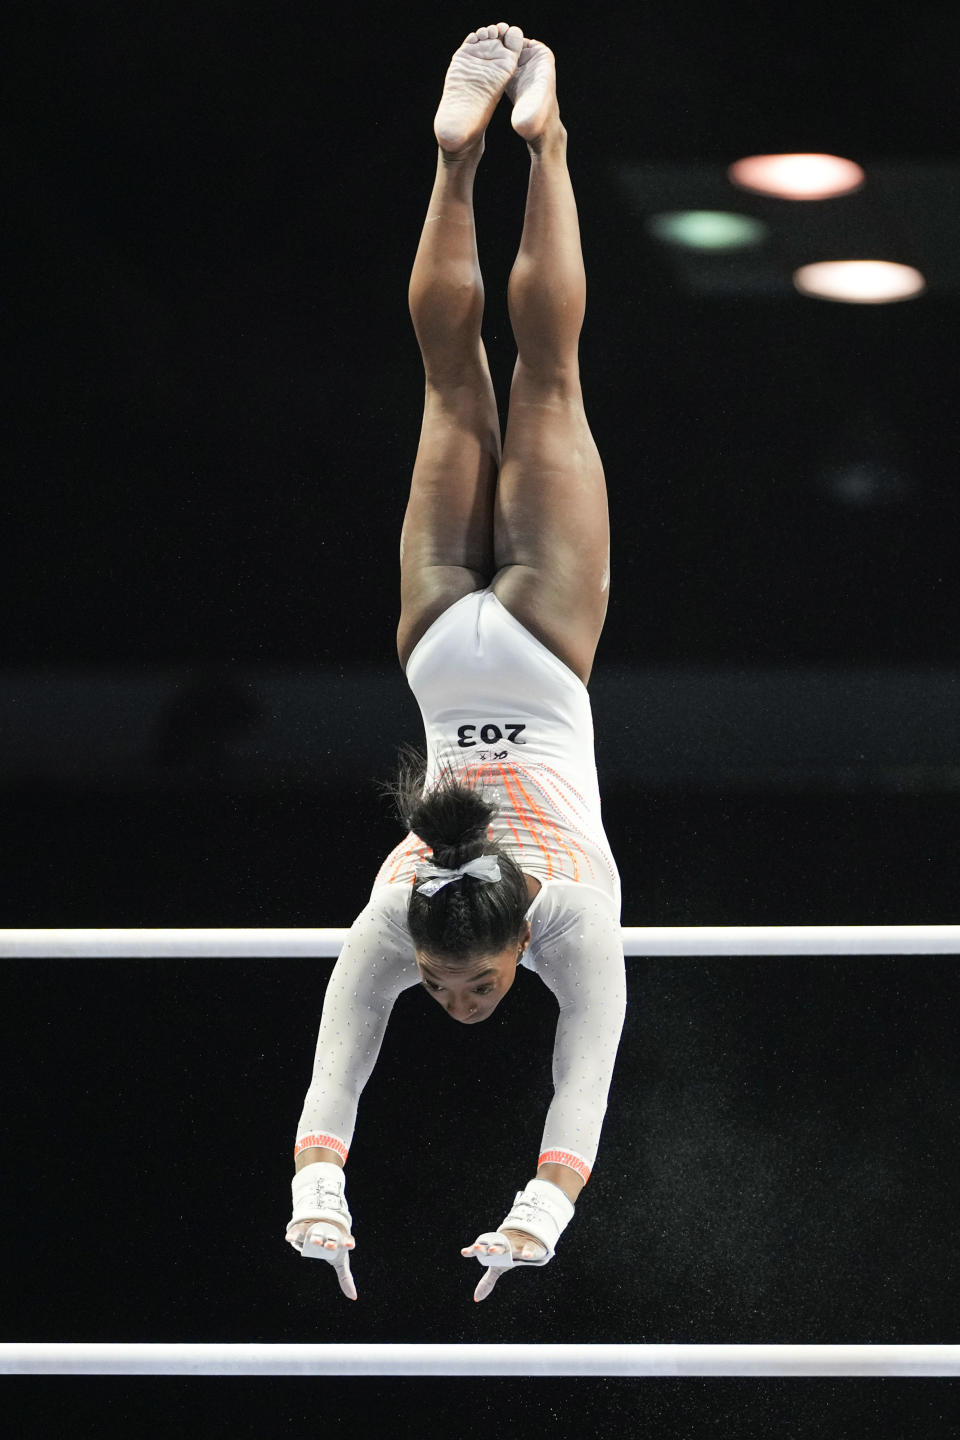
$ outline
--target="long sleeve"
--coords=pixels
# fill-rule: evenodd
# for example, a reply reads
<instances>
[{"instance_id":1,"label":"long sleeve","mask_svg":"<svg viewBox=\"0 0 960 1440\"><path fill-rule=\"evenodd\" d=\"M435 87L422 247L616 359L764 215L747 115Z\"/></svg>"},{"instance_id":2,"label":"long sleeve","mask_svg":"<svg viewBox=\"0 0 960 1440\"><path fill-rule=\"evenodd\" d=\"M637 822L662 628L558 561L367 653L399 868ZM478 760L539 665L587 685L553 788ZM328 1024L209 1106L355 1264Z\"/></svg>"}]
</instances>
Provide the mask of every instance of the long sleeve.
<instances>
[{"instance_id":1,"label":"long sleeve","mask_svg":"<svg viewBox=\"0 0 960 1440\"><path fill-rule=\"evenodd\" d=\"M379 1054L390 1013L400 992L419 982L413 947L405 921L409 892L403 885L376 888L370 900L353 924L330 976L323 1004L312 1077L299 1122L294 1154L314 1145L338 1151L345 1161L355 1126L358 1101Z\"/></svg>"},{"instance_id":2,"label":"long sleeve","mask_svg":"<svg viewBox=\"0 0 960 1440\"><path fill-rule=\"evenodd\" d=\"M615 903L601 892L578 883L547 885L531 918L532 936L528 964L555 995L560 1006L553 1056L554 1097L547 1112L538 1163L565 1163L587 1179L594 1164L626 1008L625 969L620 921Z\"/></svg>"}]
</instances>

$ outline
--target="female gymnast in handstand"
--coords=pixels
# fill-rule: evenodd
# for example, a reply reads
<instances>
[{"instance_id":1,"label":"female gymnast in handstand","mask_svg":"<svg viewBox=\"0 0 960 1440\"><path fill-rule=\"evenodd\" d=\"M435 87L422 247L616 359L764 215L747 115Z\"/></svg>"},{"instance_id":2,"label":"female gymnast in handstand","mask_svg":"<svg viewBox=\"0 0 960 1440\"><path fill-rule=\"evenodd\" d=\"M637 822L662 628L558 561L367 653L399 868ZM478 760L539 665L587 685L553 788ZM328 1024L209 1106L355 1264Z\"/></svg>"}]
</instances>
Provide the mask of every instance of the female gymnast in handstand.
<instances>
[{"instance_id":1,"label":"female gymnast in handstand","mask_svg":"<svg viewBox=\"0 0 960 1440\"><path fill-rule=\"evenodd\" d=\"M588 683L609 597L609 526L604 470L584 413L577 358L586 291L577 213L556 93L554 54L515 26L499 23L471 32L451 60L434 126L439 148L436 178L409 285L409 306L427 377L423 424L401 539L401 614L397 637L398 657L424 717L428 758L417 767L408 756L391 791L408 834L379 869L367 906L352 925L326 990L313 1073L295 1140L294 1210L285 1237L303 1254L331 1262L345 1296L357 1298L349 1262L354 1243L343 1169L354 1129L358 1099L375 1063L392 1006L402 990L420 982L453 1019L467 1025L487 1019L511 988L519 961L536 972L557 997L560 1007L553 1059L554 1096L546 1117L537 1169L499 1226L460 1251L486 1268L473 1298L485 1299L505 1269L547 1264L594 1162L626 1006L619 877L602 824ZM513 103L512 126L529 146L530 175L521 245L508 285L508 306L518 351L502 455L497 407L481 333L484 297L471 197L487 126L504 92Z\"/></svg>"}]
</instances>

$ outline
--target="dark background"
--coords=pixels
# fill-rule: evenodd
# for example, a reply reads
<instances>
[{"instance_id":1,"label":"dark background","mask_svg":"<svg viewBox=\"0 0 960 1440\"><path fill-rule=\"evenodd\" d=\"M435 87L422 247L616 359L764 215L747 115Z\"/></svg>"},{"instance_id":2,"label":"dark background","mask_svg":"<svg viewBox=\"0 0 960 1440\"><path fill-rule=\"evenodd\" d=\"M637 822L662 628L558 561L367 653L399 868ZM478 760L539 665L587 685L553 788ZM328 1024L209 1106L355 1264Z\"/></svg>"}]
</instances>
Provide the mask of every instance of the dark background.
<instances>
[{"instance_id":1,"label":"dark background","mask_svg":"<svg viewBox=\"0 0 960 1440\"><path fill-rule=\"evenodd\" d=\"M472 26L506 17L554 48L589 280L581 361L586 408L607 472L613 530L611 606L591 685L606 827L623 876L625 925L957 922L957 295L956 79L950 7L803 7L537 8L511 17L424 6L397 11L168 3L14 7L7 13L8 103L0 147L9 229L2 656L3 926L349 925L399 830L374 789L420 721L395 659L399 532L419 430L423 379L405 291L435 170L432 120L450 53ZM464 1036L417 992L401 997L361 1109L348 1180L358 1234L356 1307L284 1244L292 1148L330 962L5 962L8 1131L4 1339L955 1342L957 1138L954 960L628 960L629 1011L596 1172L554 1265L504 1282L481 1308L458 1247L498 1219L531 1170L549 1094L554 1002L529 974L491 1024ZM427 1427L592 1424L646 1435L718 1431L846 1434L895 1416L906 1434L949 1434L953 1382L342 1382L321 1392L337 1428L375 1404ZM41 1429L61 1401L75 1408L72 1433L116 1420L268 1433L316 1416L320 1400L281 1382L13 1381L11 1394ZM528 158L502 107L491 125L476 190L487 346L504 421L514 352L504 296L521 229ZM742 154L820 149L858 160L868 177L860 195L805 205L746 197L723 178ZM802 299L789 283L795 263L870 254L918 266L929 284L922 299L869 308ZM651 239L645 220L679 207L728 208L765 219L772 237L758 254L690 259Z\"/></svg>"}]
</instances>

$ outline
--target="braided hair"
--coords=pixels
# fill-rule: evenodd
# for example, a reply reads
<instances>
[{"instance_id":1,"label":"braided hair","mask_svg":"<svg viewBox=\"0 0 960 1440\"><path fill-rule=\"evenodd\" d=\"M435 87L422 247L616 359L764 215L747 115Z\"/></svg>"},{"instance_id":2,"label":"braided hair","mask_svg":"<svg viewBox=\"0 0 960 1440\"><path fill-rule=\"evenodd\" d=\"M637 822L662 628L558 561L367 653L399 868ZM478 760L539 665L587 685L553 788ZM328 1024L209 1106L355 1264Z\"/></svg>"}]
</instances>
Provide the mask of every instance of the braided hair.
<instances>
[{"instance_id":1,"label":"braided hair","mask_svg":"<svg viewBox=\"0 0 960 1440\"><path fill-rule=\"evenodd\" d=\"M489 883L467 875L427 897L413 887L408 909L409 930L415 948L445 963L464 963L495 954L519 942L529 901L524 874L514 859L487 836L490 823L498 805L484 799L482 791L448 770L429 792L425 792L427 761L412 745L401 746L396 778L378 787L393 800L400 823L431 847L435 865L454 869L482 855L496 855L501 873L501 882Z\"/></svg>"}]
</instances>

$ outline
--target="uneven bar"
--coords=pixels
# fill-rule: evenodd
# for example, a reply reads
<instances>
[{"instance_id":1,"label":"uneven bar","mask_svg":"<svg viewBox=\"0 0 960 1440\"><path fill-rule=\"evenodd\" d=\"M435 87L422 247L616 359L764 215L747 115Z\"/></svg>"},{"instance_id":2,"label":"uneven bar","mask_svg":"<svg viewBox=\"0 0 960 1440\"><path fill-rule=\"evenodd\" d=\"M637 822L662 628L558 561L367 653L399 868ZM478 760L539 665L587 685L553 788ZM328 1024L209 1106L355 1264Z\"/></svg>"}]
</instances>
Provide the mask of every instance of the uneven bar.
<instances>
[{"instance_id":1,"label":"uneven bar","mask_svg":"<svg viewBox=\"0 0 960 1440\"><path fill-rule=\"evenodd\" d=\"M0 1343L0 1374L74 1375L415 1376L621 1377L634 1376L838 1377L851 1376L948 1377L960 1375L960 1345L780 1344L595 1344L343 1344L55 1343Z\"/></svg>"},{"instance_id":2,"label":"uneven bar","mask_svg":"<svg viewBox=\"0 0 960 1440\"><path fill-rule=\"evenodd\" d=\"M347 928L166 928L0 929L0 958L245 958L336 957L348 934ZM960 925L885 925L701 927L623 927L625 955L654 957L733 956L960 954Z\"/></svg>"}]
</instances>

